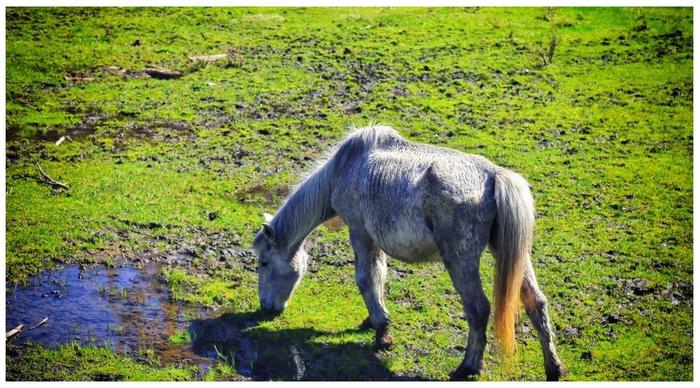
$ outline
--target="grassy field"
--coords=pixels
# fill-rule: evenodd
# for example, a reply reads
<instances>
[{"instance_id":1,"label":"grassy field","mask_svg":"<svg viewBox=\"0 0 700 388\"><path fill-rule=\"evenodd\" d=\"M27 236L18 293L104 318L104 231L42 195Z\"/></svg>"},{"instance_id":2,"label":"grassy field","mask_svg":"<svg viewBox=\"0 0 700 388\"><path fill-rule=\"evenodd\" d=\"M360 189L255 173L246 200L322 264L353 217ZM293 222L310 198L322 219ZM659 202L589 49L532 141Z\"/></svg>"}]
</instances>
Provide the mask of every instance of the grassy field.
<instances>
[{"instance_id":1,"label":"grassy field","mask_svg":"<svg viewBox=\"0 0 700 388\"><path fill-rule=\"evenodd\" d=\"M693 378L692 176L693 135L692 8L395 8L283 8L7 9L6 52L6 263L7 285L25 284L31 276L60 263L98 263L115 266L146 254L155 257L187 251L191 260L165 266L160 274L178 300L233 310L233 321L249 319L257 308L255 265L248 249L266 211L273 212L299 178L325 150L343 138L348 128L374 121L393 126L406 138L479 154L524 175L531 184L538 212L533 261L541 287L548 297L558 350L569 380L689 380ZM467 327L446 271L439 265L408 266L391 259L386 299L394 322L395 347L379 354L372 351L372 334L355 330L367 313L356 287L347 231L321 227L309 237L311 270L283 315L273 320L258 320L245 332L264 346L259 360L274 363L276 349L293 347L304 358L307 379L445 379L461 360ZM7 348L8 379L240 379L235 365L224 358L204 375L191 365L164 365L156 358L70 344L55 350L32 345ZM536 334L526 320L518 325L518 358L509 366L488 346L483 380L543 380L544 372ZM151 65L184 72L180 79L151 79L138 72ZM485 253L481 274L490 296L493 260ZM68 191L39 181L38 163L49 176L70 186ZM226 53L226 59L206 64L193 62L188 56ZM266 376L272 379L294 378L283 368ZM72 139L54 144L64 134Z\"/></svg>"}]
</instances>

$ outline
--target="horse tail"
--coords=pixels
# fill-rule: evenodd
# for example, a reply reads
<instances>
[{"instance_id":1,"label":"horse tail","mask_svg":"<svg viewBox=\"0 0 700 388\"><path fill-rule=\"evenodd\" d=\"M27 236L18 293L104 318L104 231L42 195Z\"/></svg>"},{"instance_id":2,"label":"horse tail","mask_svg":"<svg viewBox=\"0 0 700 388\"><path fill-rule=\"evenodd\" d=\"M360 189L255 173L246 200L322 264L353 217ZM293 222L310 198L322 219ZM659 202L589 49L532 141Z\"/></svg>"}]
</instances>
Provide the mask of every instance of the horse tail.
<instances>
[{"instance_id":1,"label":"horse tail","mask_svg":"<svg viewBox=\"0 0 700 388\"><path fill-rule=\"evenodd\" d=\"M518 174L500 167L495 174L495 197L497 212L490 239L491 250L495 257L494 295L495 303L494 323L496 336L502 352L510 358L515 353L515 323L518 315L520 291L524 275L525 267L532 245L534 226L534 203L528 184L524 178Z\"/></svg>"}]
</instances>

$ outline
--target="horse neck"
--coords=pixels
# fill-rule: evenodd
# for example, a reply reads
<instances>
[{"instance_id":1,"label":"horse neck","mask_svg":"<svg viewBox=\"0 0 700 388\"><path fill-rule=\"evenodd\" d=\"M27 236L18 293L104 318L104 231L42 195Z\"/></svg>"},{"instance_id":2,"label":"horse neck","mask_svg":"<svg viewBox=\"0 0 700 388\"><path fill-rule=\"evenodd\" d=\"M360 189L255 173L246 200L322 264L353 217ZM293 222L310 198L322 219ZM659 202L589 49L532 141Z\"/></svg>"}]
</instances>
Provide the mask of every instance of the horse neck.
<instances>
[{"instance_id":1,"label":"horse neck","mask_svg":"<svg viewBox=\"0 0 700 388\"><path fill-rule=\"evenodd\" d=\"M296 188L276 214L271 223L277 237L279 245L288 248L298 247L308 234L320 224L335 215L330 205L330 198L334 181L332 159L316 170Z\"/></svg>"}]
</instances>

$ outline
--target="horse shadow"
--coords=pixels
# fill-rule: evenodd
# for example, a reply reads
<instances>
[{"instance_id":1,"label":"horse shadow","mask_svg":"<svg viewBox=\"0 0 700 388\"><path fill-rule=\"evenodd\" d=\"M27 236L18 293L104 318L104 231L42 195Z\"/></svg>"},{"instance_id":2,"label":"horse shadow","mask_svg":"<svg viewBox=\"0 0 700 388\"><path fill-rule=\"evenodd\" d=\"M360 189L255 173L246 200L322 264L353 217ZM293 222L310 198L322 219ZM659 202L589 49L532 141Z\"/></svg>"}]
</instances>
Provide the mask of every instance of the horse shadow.
<instances>
[{"instance_id":1,"label":"horse shadow","mask_svg":"<svg viewBox=\"0 0 700 388\"><path fill-rule=\"evenodd\" d=\"M272 330L257 325L275 318L261 311L238 313L227 313L215 318L194 320L190 323L189 332L192 339L192 350L198 355L216 358L232 365L239 374L253 380L317 380L427 380L419 376L400 376L391 372L373 349L370 343L345 342L338 338L350 333L359 333L360 329L351 329L339 332L328 332L307 328ZM330 336L333 340L327 341Z\"/></svg>"}]
</instances>

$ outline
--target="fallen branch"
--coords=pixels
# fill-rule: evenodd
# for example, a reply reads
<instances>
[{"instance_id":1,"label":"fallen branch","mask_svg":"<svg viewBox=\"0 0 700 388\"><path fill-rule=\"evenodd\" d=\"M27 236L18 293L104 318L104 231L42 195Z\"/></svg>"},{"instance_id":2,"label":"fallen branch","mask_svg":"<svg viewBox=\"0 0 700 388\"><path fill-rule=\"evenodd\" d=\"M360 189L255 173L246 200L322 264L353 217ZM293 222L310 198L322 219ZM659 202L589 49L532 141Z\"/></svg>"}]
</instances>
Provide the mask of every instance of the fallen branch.
<instances>
[{"instance_id":1,"label":"fallen branch","mask_svg":"<svg viewBox=\"0 0 700 388\"><path fill-rule=\"evenodd\" d=\"M19 324L18 326L6 333L6 339L8 339L21 332L24 326L23 324Z\"/></svg>"},{"instance_id":2,"label":"fallen branch","mask_svg":"<svg viewBox=\"0 0 700 388\"><path fill-rule=\"evenodd\" d=\"M66 189L66 190L70 190L70 187L63 183L55 180L50 177L47 175L39 164L37 164L37 166L41 174L43 179L41 181L48 184Z\"/></svg>"},{"instance_id":3,"label":"fallen branch","mask_svg":"<svg viewBox=\"0 0 700 388\"><path fill-rule=\"evenodd\" d=\"M127 71L126 69L122 69L116 66L107 66L102 69L102 70L111 74L120 75L124 75L128 72Z\"/></svg>"},{"instance_id":4,"label":"fallen branch","mask_svg":"<svg viewBox=\"0 0 700 388\"><path fill-rule=\"evenodd\" d=\"M191 61L198 62L213 62L219 60L226 59L228 55L224 53L222 54L205 55L199 56L191 56L189 57Z\"/></svg>"},{"instance_id":5,"label":"fallen branch","mask_svg":"<svg viewBox=\"0 0 700 388\"><path fill-rule=\"evenodd\" d=\"M183 73L178 71L155 67L147 67L141 70L135 70L125 69L115 66L109 66L102 68L102 71L114 75L121 75L131 77L146 77L146 76L158 79L174 79L182 77Z\"/></svg>"},{"instance_id":6,"label":"fallen branch","mask_svg":"<svg viewBox=\"0 0 700 388\"><path fill-rule=\"evenodd\" d=\"M175 79L180 77L184 74L180 73L182 72L165 69L161 69L149 67L142 70L142 72L154 78L159 79Z\"/></svg>"},{"instance_id":7,"label":"fallen branch","mask_svg":"<svg viewBox=\"0 0 700 388\"><path fill-rule=\"evenodd\" d=\"M48 317L47 317L43 319L38 323L29 330L33 330L47 323L48 321Z\"/></svg>"}]
</instances>

